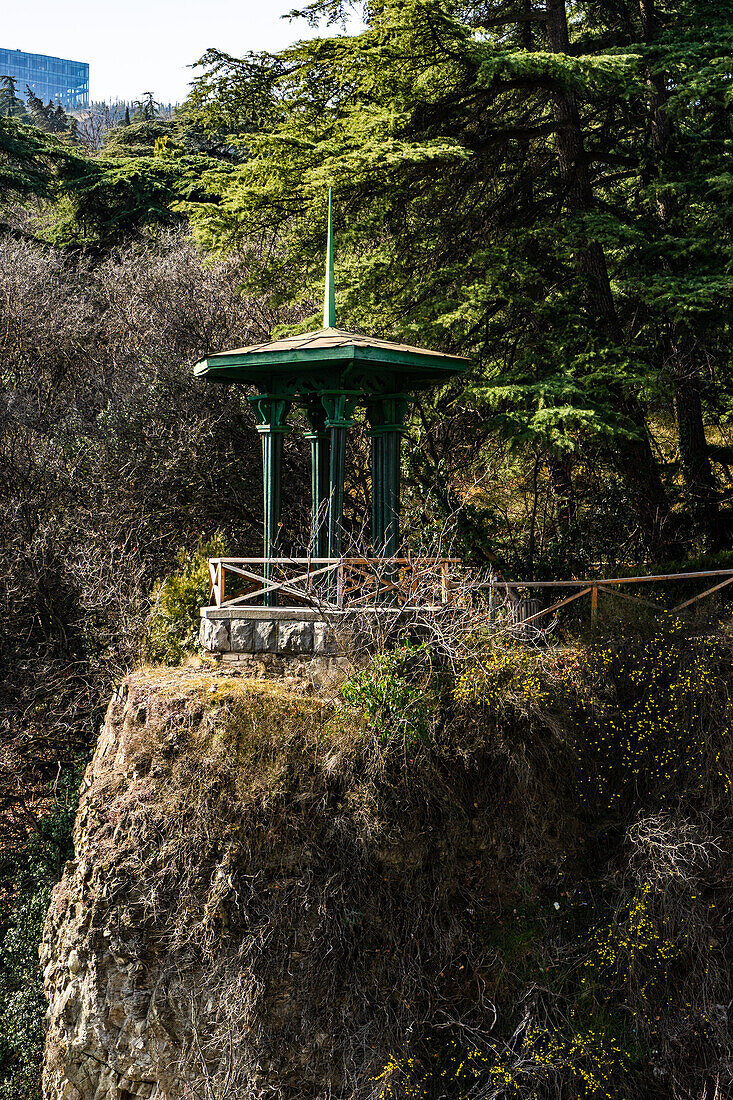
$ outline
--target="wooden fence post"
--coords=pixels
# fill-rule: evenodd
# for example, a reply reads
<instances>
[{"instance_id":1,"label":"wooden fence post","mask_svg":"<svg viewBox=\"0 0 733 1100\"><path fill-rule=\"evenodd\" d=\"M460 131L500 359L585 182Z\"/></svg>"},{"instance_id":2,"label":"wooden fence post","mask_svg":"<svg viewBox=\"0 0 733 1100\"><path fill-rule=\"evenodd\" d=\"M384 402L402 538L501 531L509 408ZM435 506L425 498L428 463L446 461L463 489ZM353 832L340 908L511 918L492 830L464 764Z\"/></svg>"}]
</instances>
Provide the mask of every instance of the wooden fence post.
<instances>
[{"instance_id":1,"label":"wooden fence post","mask_svg":"<svg viewBox=\"0 0 733 1100\"><path fill-rule=\"evenodd\" d=\"M441 563L440 570L441 571L442 603L446 605L450 603L450 590L451 586L450 569L450 564L445 561Z\"/></svg>"},{"instance_id":2,"label":"wooden fence post","mask_svg":"<svg viewBox=\"0 0 733 1100\"><path fill-rule=\"evenodd\" d=\"M336 603L339 609L343 609L344 598L345 576L345 564L343 560L341 560L337 567Z\"/></svg>"}]
</instances>

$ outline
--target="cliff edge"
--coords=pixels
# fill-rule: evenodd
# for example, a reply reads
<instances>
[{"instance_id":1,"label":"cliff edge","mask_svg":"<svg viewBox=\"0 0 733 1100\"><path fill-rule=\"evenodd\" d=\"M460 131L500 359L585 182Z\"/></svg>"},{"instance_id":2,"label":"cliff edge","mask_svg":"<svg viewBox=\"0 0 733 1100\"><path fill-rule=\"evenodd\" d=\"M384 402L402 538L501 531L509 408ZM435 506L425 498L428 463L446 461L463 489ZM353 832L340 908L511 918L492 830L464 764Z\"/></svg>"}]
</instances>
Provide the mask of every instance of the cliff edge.
<instances>
[{"instance_id":1,"label":"cliff edge","mask_svg":"<svg viewBox=\"0 0 733 1100\"><path fill-rule=\"evenodd\" d=\"M45 1100L198 1100L452 1097L629 1096L726 1095L733 1078L728 1008L730 997L730 724L728 656L698 642L693 676L689 648L680 649L680 675L667 648L653 658L654 686L604 648L597 655L512 653L500 659L474 702L462 704L456 685L440 687L431 728L403 726L405 694L396 697L395 727L375 726L365 709L274 681L255 681L222 669L142 670L117 689L85 780L75 829L75 853L53 895L41 951L48 1007Z\"/></svg>"},{"instance_id":2,"label":"cliff edge","mask_svg":"<svg viewBox=\"0 0 733 1100\"><path fill-rule=\"evenodd\" d=\"M161 670L133 675L118 689L84 780L75 832L75 856L54 893L41 950L48 1003L45 1093L48 1100L117 1100L249 1095L318 1096L374 1085L430 982L443 970L452 989L462 987L472 914L465 898L453 899L456 869L476 878L487 843L469 824L477 812L477 791L445 788L445 775L427 802L423 785L413 779L414 759L383 753L355 714L334 700L302 695L276 683L192 670Z\"/></svg>"}]
</instances>

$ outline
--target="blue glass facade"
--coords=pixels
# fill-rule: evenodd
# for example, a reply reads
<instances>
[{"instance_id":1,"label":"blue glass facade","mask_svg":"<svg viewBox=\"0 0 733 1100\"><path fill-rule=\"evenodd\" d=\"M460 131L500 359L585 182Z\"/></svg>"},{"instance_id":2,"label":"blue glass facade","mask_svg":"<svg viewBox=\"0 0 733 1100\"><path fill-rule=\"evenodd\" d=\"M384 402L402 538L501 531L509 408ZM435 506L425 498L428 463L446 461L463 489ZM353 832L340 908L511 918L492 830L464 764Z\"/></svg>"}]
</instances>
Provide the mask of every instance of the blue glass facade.
<instances>
[{"instance_id":1,"label":"blue glass facade","mask_svg":"<svg viewBox=\"0 0 733 1100\"><path fill-rule=\"evenodd\" d=\"M16 82L16 93L21 98L27 98L26 85L30 86L35 95L45 102L52 100L56 103L60 102L65 108L77 108L87 106L89 101L89 64L50 56L0 48L0 77L7 75L13 77Z\"/></svg>"}]
</instances>

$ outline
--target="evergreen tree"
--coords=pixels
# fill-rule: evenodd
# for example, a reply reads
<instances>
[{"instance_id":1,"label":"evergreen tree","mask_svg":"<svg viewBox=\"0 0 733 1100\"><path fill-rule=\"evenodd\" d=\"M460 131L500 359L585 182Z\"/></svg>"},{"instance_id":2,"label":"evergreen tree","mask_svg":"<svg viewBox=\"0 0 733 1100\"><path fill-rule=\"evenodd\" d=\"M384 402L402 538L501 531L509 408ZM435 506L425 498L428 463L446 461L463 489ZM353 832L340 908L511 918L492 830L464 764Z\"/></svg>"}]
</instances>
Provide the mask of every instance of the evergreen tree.
<instances>
[{"instance_id":1,"label":"evergreen tree","mask_svg":"<svg viewBox=\"0 0 733 1100\"><path fill-rule=\"evenodd\" d=\"M569 22L566 0L549 0L543 10L511 3L374 0L362 35L305 41L280 54L241 59L210 51L191 101L212 131L226 129L246 162L211 183L221 200L193 213L200 239L219 250L241 240L254 227L277 236L285 266L322 252L323 192L329 183L339 190L339 206L349 227L340 235L350 321L473 354L479 368L472 380L471 399L488 432L503 431L512 442L540 449L555 490L558 538L575 523L576 488L591 464L605 464L622 478L630 508L625 523L655 556L680 549L680 538L696 537L699 546L715 548L722 540L719 493L705 436L705 417L720 411L731 350L727 312L731 303L730 82L733 21L728 0L711 10L699 0L642 0L641 10L621 0L573 4ZM679 465L671 454L664 458L648 424L664 436L669 418L675 418ZM310 4L311 19L343 17L343 4ZM708 384L715 375L718 410Z\"/></svg>"},{"instance_id":2,"label":"evergreen tree","mask_svg":"<svg viewBox=\"0 0 733 1100\"><path fill-rule=\"evenodd\" d=\"M24 103L16 94L16 81L11 75L2 75L0 78L0 117L11 118L25 121L27 118L27 114Z\"/></svg>"},{"instance_id":3,"label":"evergreen tree","mask_svg":"<svg viewBox=\"0 0 733 1100\"><path fill-rule=\"evenodd\" d=\"M50 133L64 134L75 139L78 127L75 119L69 117L60 103L55 106L51 100L46 104L34 93L30 86L26 85L27 96L26 103L32 124L40 129Z\"/></svg>"},{"instance_id":4,"label":"evergreen tree","mask_svg":"<svg viewBox=\"0 0 733 1100\"><path fill-rule=\"evenodd\" d=\"M160 105L154 98L153 93L148 91L144 93L142 99L135 101L134 105L134 113L133 117L134 121L139 121L148 122L158 117L160 110ZM126 108L126 119L129 123L129 115Z\"/></svg>"},{"instance_id":5,"label":"evergreen tree","mask_svg":"<svg viewBox=\"0 0 733 1100\"><path fill-rule=\"evenodd\" d=\"M0 116L0 204L26 199L51 199L55 193L60 177L72 177L74 168L78 162L54 137L44 134L35 128L22 124L15 119Z\"/></svg>"}]
</instances>

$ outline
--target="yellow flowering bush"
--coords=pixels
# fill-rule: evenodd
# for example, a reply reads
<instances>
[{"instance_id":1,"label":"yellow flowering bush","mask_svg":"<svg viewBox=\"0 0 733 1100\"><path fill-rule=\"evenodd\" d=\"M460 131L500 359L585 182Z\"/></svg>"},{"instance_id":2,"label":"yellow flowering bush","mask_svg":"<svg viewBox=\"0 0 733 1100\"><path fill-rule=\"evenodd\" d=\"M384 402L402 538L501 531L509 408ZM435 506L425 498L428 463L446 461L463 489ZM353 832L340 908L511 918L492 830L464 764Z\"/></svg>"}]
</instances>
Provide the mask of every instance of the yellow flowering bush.
<instances>
[{"instance_id":1,"label":"yellow flowering bush","mask_svg":"<svg viewBox=\"0 0 733 1100\"><path fill-rule=\"evenodd\" d=\"M152 660L171 665L180 664L186 656L200 651L198 634L200 621L199 608L209 602L209 558L225 556L227 549L222 532L218 532L209 540L199 539L193 550L180 549L175 558L176 568L156 585L152 594L150 615L148 620L147 655Z\"/></svg>"},{"instance_id":2,"label":"yellow flowering bush","mask_svg":"<svg viewBox=\"0 0 733 1100\"><path fill-rule=\"evenodd\" d=\"M401 1059L391 1054L382 1072L375 1077L379 1100L430 1100L434 1097L449 1096L461 1100L477 1096L488 1096L510 1100L545 1100L552 1081L561 1081L577 1099L604 1098L615 1100L614 1086L628 1068L629 1057L619 1040L602 1021L594 1026L577 1026L572 1012L565 1028L528 1026L514 1046L462 1044L454 1039L441 1039L433 1033L423 1042L421 1058L409 1052Z\"/></svg>"},{"instance_id":3,"label":"yellow flowering bush","mask_svg":"<svg viewBox=\"0 0 733 1100\"><path fill-rule=\"evenodd\" d=\"M518 644L492 648L469 663L456 680L455 699L465 705L478 705L492 713L505 730L511 728L511 720L529 714L549 718L558 737L557 752L565 754L580 799L593 812L615 810L636 799L641 791L648 792L661 808L678 795L681 783L687 790L698 790L702 798L709 780L729 785L726 738L709 733L723 712L728 727L726 670L721 668L720 642L714 636L688 639L684 622L671 616L660 616L653 630L646 635L548 653ZM716 708L716 722L708 720Z\"/></svg>"}]
</instances>

